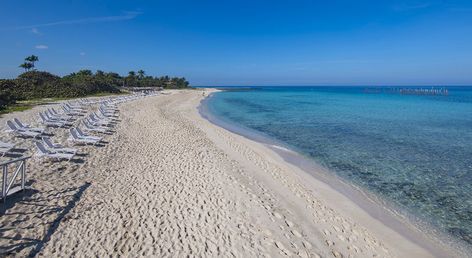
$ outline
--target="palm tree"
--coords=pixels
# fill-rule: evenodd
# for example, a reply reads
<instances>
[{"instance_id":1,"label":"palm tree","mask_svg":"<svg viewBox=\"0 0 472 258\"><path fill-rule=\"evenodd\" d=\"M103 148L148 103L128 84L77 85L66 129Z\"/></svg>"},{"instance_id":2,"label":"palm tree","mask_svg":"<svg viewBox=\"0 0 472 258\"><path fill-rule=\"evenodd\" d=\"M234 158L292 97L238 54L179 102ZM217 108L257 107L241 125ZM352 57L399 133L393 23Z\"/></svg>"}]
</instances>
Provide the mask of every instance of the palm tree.
<instances>
[{"instance_id":1,"label":"palm tree","mask_svg":"<svg viewBox=\"0 0 472 258\"><path fill-rule=\"evenodd\" d=\"M26 70L25 71L25 72L33 68L35 66L30 62L25 62L18 67L20 67Z\"/></svg>"},{"instance_id":2,"label":"palm tree","mask_svg":"<svg viewBox=\"0 0 472 258\"><path fill-rule=\"evenodd\" d=\"M136 73L138 73L138 77L139 79L143 79L145 75L145 71L144 70L140 70Z\"/></svg>"},{"instance_id":3,"label":"palm tree","mask_svg":"<svg viewBox=\"0 0 472 258\"><path fill-rule=\"evenodd\" d=\"M127 78L126 76L125 79L126 86L131 87L135 87L137 82L136 79L136 73L134 71L130 71L129 70Z\"/></svg>"},{"instance_id":4,"label":"palm tree","mask_svg":"<svg viewBox=\"0 0 472 258\"><path fill-rule=\"evenodd\" d=\"M30 62L32 66L31 68L34 68L35 66L35 62L39 61L39 57L34 55L32 55L27 57L26 56L25 61Z\"/></svg>"}]
</instances>

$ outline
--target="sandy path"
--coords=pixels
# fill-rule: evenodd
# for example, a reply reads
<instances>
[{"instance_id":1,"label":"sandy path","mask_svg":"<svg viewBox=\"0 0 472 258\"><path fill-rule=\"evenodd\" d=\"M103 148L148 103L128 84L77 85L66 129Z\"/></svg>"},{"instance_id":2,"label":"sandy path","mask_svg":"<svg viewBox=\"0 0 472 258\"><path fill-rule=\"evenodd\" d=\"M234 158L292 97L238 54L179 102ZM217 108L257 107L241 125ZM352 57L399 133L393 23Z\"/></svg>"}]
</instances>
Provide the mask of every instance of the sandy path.
<instances>
[{"instance_id":1,"label":"sandy path","mask_svg":"<svg viewBox=\"0 0 472 258\"><path fill-rule=\"evenodd\" d=\"M32 174L37 192L31 193L10 207L0 219L2 230L0 241L2 251L21 256L30 254L48 257L79 256L204 256L229 256L244 257L267 256L338 257L427 257L432 255L371 218L341 195L332 193L328 187L305 176L294 167L286 163L268 148L215 126L200 117L196 109L202 97L199 91L176 91L120 105L120 121L115 134L106 137L108 144L102 148L86 147L83 151L89 153L81 164L58 163L46 168L33 162L32 167L39 169Z\"/></svg>"}]
</instances>

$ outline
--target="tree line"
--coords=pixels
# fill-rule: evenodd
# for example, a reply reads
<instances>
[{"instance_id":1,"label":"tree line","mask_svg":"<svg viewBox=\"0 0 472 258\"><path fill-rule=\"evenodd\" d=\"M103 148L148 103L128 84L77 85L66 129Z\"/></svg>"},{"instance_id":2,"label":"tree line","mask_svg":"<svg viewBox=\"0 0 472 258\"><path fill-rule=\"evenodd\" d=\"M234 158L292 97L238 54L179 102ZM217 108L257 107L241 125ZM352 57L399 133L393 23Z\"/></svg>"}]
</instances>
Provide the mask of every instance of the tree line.
<instances>
[{"instance_id":1,"label":"tree line","mask_svg":"<svg viewBox=\"0 0 472 258\"><path fill-rule=\"evenodd\" d=\"M95 73L90 70L81 70L62 77L50 73L45 71L37 71L34 64L40 60L37 56L32 55L26 58L24 63L19 66L26 71L14 79L0 79L0 110L3 109L19 100L27 100L43 98L66 98L81 97L101 93L119 93L123 87L158 87L166 89L180 89L190 87L189 82L184 78L164 76L159 77L147 76L144 70L134 71L130 71L126 76L122 76L117 73L98 70Z\"/></svg>"}]
</instances>

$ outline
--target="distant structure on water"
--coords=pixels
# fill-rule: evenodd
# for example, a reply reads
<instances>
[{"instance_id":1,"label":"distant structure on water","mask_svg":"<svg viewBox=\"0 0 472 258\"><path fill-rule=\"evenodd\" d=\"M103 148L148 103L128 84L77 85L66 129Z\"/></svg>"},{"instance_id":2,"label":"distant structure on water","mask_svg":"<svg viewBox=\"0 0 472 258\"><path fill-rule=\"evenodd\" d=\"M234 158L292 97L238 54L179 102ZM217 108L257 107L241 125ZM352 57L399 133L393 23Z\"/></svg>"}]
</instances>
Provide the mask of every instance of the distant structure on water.
<instances>
[{"instance_id":1,"label":"distant structure on water","mask_svg":"<svg viewBox=\"0 0 472 258\"><path fill-rule=\"evenodd\" d=\"M405 88L399 87L392 87L384 88L377 87L373 88L366 88L362 91L365 93L372 94L389 94L412 95L422 95L443 96L447 96L448 94L448 89L446 88L433 88L435 87L429 88L419 88L403 87Z\"/></svg>"}]
</instances>

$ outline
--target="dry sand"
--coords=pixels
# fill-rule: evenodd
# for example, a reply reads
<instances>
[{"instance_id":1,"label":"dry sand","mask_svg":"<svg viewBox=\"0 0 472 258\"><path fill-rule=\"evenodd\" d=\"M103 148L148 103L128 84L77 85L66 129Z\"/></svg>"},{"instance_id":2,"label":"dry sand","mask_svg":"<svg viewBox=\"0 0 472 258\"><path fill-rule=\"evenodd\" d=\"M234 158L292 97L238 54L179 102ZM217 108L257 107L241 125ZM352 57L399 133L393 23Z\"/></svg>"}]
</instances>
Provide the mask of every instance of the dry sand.
<instances>
[{"instance_id":1,"label":"dry sand","mask_svg":"<svg viewBox=\"0 0 472 258\"><path fill-rule=\"evenodd\" d=\"M2 255L55 257L156 256L199 256L274 257L281 256L328 257L432 257L432 253L409 240L372 217L347 198L284 160L276 153L262 144L250 140L214 125L200 116L197 107L203 98L201 90L168 91L160 95L126 103L120 105L120 121L114 134L104 137L108 143L101 147L80 147L82 157L74 162L43 163L38 161L29 161L28 176L33 189L9 199L2 209L0 220L0 251ZM0 123L13 116L32 122L41 106L29 111L6 115L0 119ZM55 141L65 141L66 129L54 129ZM26 149L32 149L32 140L16 140ZM2 140L12 140L6 133L2 133Z\"/></svg>"}]
</instances>

